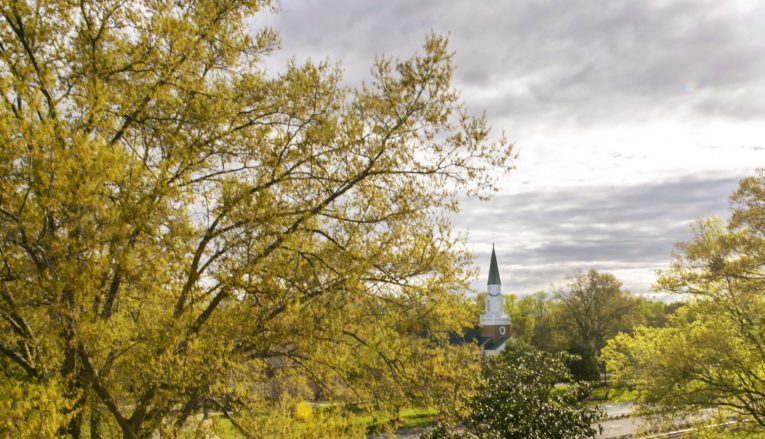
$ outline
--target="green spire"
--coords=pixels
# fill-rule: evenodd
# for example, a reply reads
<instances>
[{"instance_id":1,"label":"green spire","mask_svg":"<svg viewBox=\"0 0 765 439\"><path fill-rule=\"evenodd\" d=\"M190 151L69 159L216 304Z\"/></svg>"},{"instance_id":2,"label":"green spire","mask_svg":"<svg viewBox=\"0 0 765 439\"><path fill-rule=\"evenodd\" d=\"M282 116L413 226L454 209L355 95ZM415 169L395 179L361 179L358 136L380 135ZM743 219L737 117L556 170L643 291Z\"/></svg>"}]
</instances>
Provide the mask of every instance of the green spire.
<instances>
[{"instance_id":1,"label":"green spire","mask_svg":"<svg viewBox=\"0 0 765 439\"><path fill-rule=\"evenodd\" d=\"M492 245L492 252L490 266L489 276L488 281L488 285L501 285L495 250L494 249L494 245Z\"/></svg>"}]
</instances>

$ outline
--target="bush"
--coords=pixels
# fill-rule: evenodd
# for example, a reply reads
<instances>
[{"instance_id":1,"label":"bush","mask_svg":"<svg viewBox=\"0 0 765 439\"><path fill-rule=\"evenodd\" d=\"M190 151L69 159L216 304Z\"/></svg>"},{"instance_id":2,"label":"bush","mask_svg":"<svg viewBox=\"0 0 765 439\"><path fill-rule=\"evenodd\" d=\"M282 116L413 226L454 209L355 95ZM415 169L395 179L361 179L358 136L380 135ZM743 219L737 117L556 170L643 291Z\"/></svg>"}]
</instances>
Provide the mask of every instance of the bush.
<instances>
[{"instance_id":1,"label":"bush","mask_svg":"<svg viewBox=\"0 0 765 439\"><path fill-rule=\"evenodd\" d=\"M599 361L596 349L588 345L579 343L567 349L569 353L573 354L567 362L569 368L574 378L578 380L593 381L599 379L600 375Z\"/></svg>"},{"instance_id":2,"label":"bush","mask_svg":"<svg viewBox=\"0 0 765 439\"><path fill-rule=\"evenodd\" d=\"M545 439L584 438L594 437L599 431L593 425L601 416L600 408L584 406L581 401L588 393L591 387L589 383L574 381L566 364L571 358L570 354L560 353L555 354L539 351L529 346L517 343L509 346L503 354L497 357L486 357L483 366L483 383L481 391L471 404L472 414L463 422L470 432L482 438L527 439ZM568 386L555 388L559 382L570 382ZM433 436L447 438L452 436Z\"/></svg>"},{"instance_id":3,"label":"bush","mask_svg":"<svg viewBox=\"0 0 765 439\"><path fill-rule=\"evenodd\" d=\"M461 433L453 432L450 426L446 424L442 423L438 423L433 429L421 435L419 439L461 439L469 437Z\"/></svg>"}]
</instances>

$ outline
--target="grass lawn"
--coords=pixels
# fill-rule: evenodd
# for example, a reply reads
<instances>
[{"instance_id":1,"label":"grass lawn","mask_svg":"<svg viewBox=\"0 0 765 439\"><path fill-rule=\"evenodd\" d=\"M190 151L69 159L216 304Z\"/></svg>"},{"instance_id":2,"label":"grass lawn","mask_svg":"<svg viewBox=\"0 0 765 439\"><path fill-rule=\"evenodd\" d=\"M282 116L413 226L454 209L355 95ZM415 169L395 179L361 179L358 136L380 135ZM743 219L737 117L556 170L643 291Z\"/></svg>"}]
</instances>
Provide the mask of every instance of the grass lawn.
<instances>
[{"instance_id":1,"label":"grass lawn","mask_svg":"<svg viewBox=\"0 0 765 439\"><path fill-rule=\"evenodd\" d=\"M429 426L434 424L438 413L435 409L429 408L418 408L414 407L410 408L402 409L399 414L399 418L401 422L399 429L409 429ZM377 418L374 413L371 414L359 414L359 422L363 422L367 427L368 430L383 426L388 420L387 419Z\"/></svg>"},{"instance_id":2,"label":"grass lawn","mask_svg":"<svg viewBox=\"0 0 765 439\"><path fill-rule=\"evenodd\" d=\"M400 424L397 429L409 429L426 427L434 424L438 414L437 410L430 408L421 408L413 407L400 410L399 416ZM354 416L353 423L357 425L363 423L368 431L384 429L385 425L389 420L380 416L382 414L368 413L359 413ZM217 416L214 420L216 427L221 439L227 439L242 438L242 435L236 431L229 421L221 416ZM321 410L322 406L314 407L315 410Z\"/></svg>"},{"instance_id":3,"label":"grass lawn","mask_svg":"<svg viewBox=\"0 0 765 439\"><path fill-rule=\"evenodd\" d=\"M595 402L599 403L608 402L630 402L635 400L637 396L636 393L625 388L609 388L604 386L600 386L594 388L587 399L588 402Z\"/></svg>"},{"instance_id":4,"label":"grass lawn","mask_svg":"<svg viewBox=\"0 0 765 439\"><path fill-rule=\"evenodd\" d=\"M404 428L417 428L429 426L434 424L438 413L435 409L429 408L430 409L410 408L401 411L401 418L404 423Z\"/></svg>"}]
</instances>

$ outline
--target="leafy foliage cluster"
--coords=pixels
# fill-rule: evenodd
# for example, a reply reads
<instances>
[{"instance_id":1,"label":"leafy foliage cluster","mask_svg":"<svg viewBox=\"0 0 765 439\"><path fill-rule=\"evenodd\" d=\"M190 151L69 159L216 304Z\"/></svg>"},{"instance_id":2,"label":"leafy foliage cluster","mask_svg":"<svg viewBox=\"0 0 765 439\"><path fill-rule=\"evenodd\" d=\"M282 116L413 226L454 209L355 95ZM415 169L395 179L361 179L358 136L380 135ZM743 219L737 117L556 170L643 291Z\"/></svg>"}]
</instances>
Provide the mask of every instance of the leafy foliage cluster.
<instances>
[{"instance_id":1,"label":"leafy foliage cluster","mask_svg":"<svg viewBox=\"0 0 765 439\"><path fill-rule=\"evenodd\" d=\"M473 348L450 348L445 335L472 323L459 293L469 277L469 257L452 234L443 212L458 210L457 193L484 195L495 186L496 171L510 168L513 149L502 140L491 142L485 119L468 115L451 85L453 62L443 37L428 37L421 54L402 61L379 57L369 82L356 90L343 87L339 69L325 64L289 64L283 72L264 72L261 60L279 44L272 29L248 30L248 18L270 7L266 0L82 0L4 1L0 7L0 320L0 399L10 406L0 411L0 433L24 437L52 431L74 437L121 434L125 437L148 437L156 431L194 429L198 418L216 411L246 434L259 434L285 396L374 403L393 412L415 400L431 406L445 394L463 392L465 378L478 371Z\"/></svg>"},{"instance_id":2,"label":"leafy foliage cluster","mask_svg":"<svg viewBox=\"0 0 765 439\"><path fill-rule=\"evenodd\" d=\"M567 365L569 354L543 352L522 343L511 343L505 352L495 357L487 357L483 363L481 384L478 391L470 404L470 415L462 419L467 433L453 433L447 426L441 425L423 437L431 439L471 437L490 438L508 438L555 439L595 437L599 430L595 425L602 415L596 406L584 406L581 402L590 390L590 383L574 381Z\"/></svg>"},{"instance_id":3,"label":"leafy foliage cluster","mask_svg":"<svg viewBox=\"0 0 765 439\"><path fill-rule=\"evenodd\" d=\"M657 287L689 298L689 304L670 318L666 328L641 328L632 335L619 335L609 343L604 352L608 367L615 380L635 387L646 409L671 413L713 407L744 416L765 427L765 170L760 170L756 175L742 180L738 189L731 197L731 220L726 224L716 218L700 221L695 229L696 235L692 241L679 245L677 255L669 270L661 274Z\"/></svg>"}]
</instances>

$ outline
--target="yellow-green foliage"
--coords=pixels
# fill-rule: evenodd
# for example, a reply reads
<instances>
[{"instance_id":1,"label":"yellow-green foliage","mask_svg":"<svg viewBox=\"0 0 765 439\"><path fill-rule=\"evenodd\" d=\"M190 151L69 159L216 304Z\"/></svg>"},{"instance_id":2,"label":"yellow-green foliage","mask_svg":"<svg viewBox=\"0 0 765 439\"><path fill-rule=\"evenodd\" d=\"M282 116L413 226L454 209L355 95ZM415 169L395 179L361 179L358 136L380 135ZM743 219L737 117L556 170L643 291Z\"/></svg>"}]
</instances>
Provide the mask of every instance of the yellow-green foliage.
<instances>
[{"instance_id":1,"label":"yellow-green foliage","mask_svg":"<svg viewBox=\"0 0 765 439\"><path fill-rule=\"evenodd\" d=\"M312 438L325 439L348 437L364 437L366 425L358 422L358 417L349 412L343 406L332 406L314 410L303 401L297 402L292 398L286 397L279 402L269 406L268 410L259 414L245 413L236 414L226 419L217 419L214 425L214 432L224 438L236 436L244 426L249 426L248 433L261 437L298 438ZM303 414L298 413L303 409Z\"/></svg>"},{"instance_id":2,"label":"yellow-green foliage","mask_svg":"<svg viewBox=\"0 0 765 439\"><path fill-rule=\"evenodd\" d=\"M44 384L30 382L4 381L0 385L0 436L17 438L36 437L42 438L55 436L59 429L66 426L74 415L66 413L72 408L72 401L63 396L61 387L54 381L50 381Z\"/></svg>"},{"instance_id":3,"label":"yellow-green foliage","mask_svg":"<svg viewBox=\"0 0 765 439\"><path fill-rule=\"evenodd\" d=\"M697 436L701 439L765 439L765 432L761 431L711 431L709 432L705 432Z\"/></svg>"},{"instance_id":4,"label":"yellow-green foliage","mask_svg":"<svg viewBox=\"0 0 765 439\"><path fill-rule=\"evenodd\" d=\"M703 220L697 225L695 240L682 244L670 269L659 277L658 287L691 297L690 304L678 310L664 328L639 328L631 335L622 334L610 341L603 354L612 377L617 383L632 386L637 390L640 400L652 409L661 408L669 412L709 407L722 408L756 421L765 428L765 407L762 396L765 392L765 220L765 171L760 170L756 176L742 180L739 190L731 197L732 219L727 225L718 219Z\"/></svg>"},{"instance_id":5,"label":"yellow-green foliage","mask_svg":"<svg viewBox=\"0 0 765 439\"><path fill-rule=\"evenodd\" d=\"M392 412L416 402L433 407L471 392L461 384L476 370L476 350L450 347L446 335L474 323L461 294L471 275L470 257L450 229L445 213L458 208L458 194L487 195L494 186L497 168L510 168L513 149L501 139L492 143L485 119L468 115L450 83L454 66L444 38L430 35L419 54L407 60L378 59L365 86L351 91L341 83L340 69L322 63L288 64L280 71L264 72L262 59L278 45L273 29L248 29L249 17L271 7L268 1L248 0L193 1L145 0L22 1L0 3L0 270L0 385L11 402L3 426L22 416L41 432L76 435L86 427L117 429L124 437L147 436L156 431L194 431L203 413L228 413L235 427L258 436L267 419L293 418L294 412L276 410L285 394L310 400L319 389L324 399L370 404L367 408ZM327 415L309 417L301 428L331 423Z\"/></svg>"}]
</instances>

